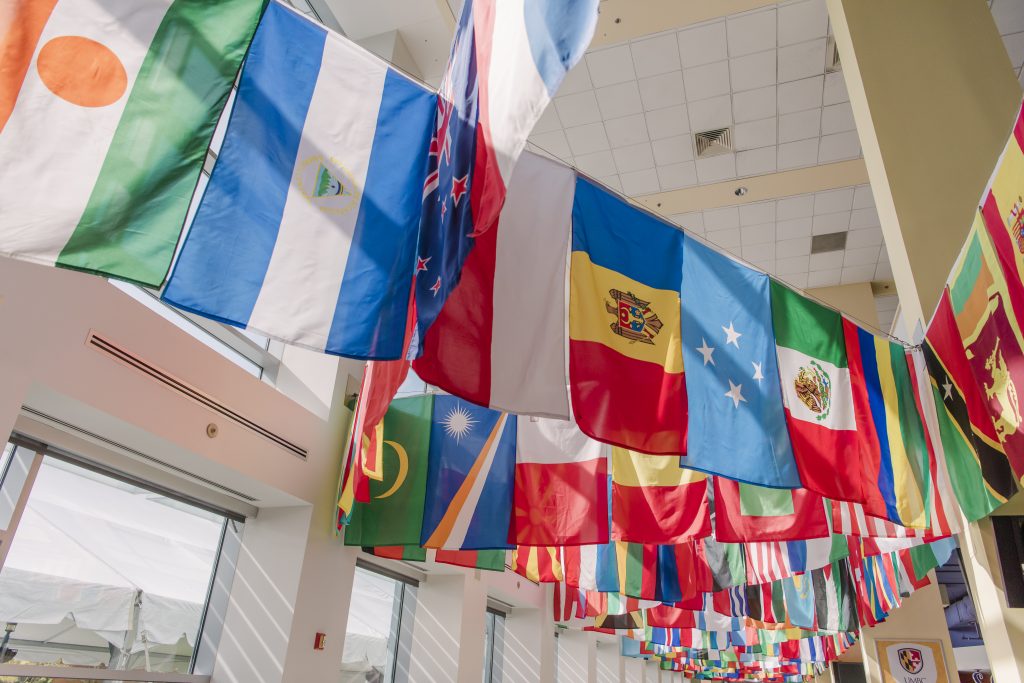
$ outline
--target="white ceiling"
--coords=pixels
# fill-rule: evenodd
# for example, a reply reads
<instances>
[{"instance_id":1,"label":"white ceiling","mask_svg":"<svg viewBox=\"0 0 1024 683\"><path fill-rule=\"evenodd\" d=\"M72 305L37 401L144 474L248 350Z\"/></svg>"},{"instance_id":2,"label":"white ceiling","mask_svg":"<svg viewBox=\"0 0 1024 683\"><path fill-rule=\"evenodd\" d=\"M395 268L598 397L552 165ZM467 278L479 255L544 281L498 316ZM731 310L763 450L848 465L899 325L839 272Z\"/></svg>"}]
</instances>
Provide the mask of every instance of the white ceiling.
<instances>
[{"instance_id":1,"label":"white ceiling","mask_svg":"<svg viewBox=\"0 0 1024 683\"><path fill-rule=\"evenodd\" d=\"M1023 86L1024 84L1024 2L1020 0L990 0L991 9L1011 61Z\"/></svg>"}]
</instances>

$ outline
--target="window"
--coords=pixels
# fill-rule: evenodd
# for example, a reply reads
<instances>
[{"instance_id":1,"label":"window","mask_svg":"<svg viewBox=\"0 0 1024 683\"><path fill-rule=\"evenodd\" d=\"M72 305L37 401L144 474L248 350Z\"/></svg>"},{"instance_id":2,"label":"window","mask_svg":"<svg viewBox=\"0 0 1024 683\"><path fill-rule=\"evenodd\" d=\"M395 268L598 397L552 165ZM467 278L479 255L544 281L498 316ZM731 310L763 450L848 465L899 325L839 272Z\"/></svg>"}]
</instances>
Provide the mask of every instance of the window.
<instances>
[{"instance_id":1,"label":"window","mask_svg":"<svg viewBox=\"0 0 1024 683\"><path fill-rule=\"evenodd\" d=\"M485 621L484 670L483 683L500 683L503 679L503 654L505 614L492 608L488 608Z\"/></svg>"},{"instance_id":2,"label":"window","mask_svg":"<svg viewBox=\"0 0 1024 683\"><path fill-rule=\"evenodd\" d=\"M236 539L240 522L127 478L120 478L73 456L19 445L12 453L5 449L8 471L0 486L0 499L10 497L24 508L13 524L13 538L5 558L0 554L0 665L8 676L18 666L53 667L52 677L67 667L192 674L199 640L220 637L203 627L216 571L218 583L231 582L226 568L235 564L221 553L230 524ZM96 678L111 678L97 671Z\"/></svg>"},{"instance_id":3,"label":"window","mask_svg":"<svg viewBox=\"0 0 1024 683\"><path fill-rule=\"evenodd\" d=\"M360 564L355 570L342 661L342 683L389 683L407 680L407 666L403 665L402 656L408 654L411 627L410 608L415 602L415 586L400 578L388 576Z\"/></svg>"}]
</instances>

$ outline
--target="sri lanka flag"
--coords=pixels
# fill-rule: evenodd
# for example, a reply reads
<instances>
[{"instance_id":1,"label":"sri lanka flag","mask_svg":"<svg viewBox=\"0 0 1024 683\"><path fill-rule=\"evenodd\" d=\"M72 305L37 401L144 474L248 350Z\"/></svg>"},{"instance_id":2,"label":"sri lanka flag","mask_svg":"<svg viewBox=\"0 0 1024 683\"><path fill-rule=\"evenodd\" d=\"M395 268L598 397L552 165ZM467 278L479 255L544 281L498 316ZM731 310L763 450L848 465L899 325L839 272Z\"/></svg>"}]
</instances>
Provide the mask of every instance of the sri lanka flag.
<instances>
[{"instance_id":1,"label":"sri lanka flag","mask_svg":"<svg viewBox=\"0 0 1024 683\"><path fill-rule=\"evenodd\" d=\"M467 282L469 301L463 302L459 285L464 264L469 269L468 259L494 259L496 236L493 229L499 216L514 167L529 134L569 70L582 56L596 27L598 0L465 0L437 103L435 132L430 144L430 162L423 190L423 206L416 290L417 330L420 340L452 295L454 310L465 313L476 297L472 291L475 283Z\"/></svg>"},{"instance_id":2,"label":"sri lanka flag","mask_svg":"<svg viewBox=\"0 0 1024 683\"><path fill-rule=\"evenodd\" d=\"M680 324L680 298L683 256L683 233L634 208L586 180L578 178L574 202L570 270L569 323L569 375L572 410L582 431L595 439L640 452L667 455L684 454L687 416Z\"/></svg>"}]
</instances>

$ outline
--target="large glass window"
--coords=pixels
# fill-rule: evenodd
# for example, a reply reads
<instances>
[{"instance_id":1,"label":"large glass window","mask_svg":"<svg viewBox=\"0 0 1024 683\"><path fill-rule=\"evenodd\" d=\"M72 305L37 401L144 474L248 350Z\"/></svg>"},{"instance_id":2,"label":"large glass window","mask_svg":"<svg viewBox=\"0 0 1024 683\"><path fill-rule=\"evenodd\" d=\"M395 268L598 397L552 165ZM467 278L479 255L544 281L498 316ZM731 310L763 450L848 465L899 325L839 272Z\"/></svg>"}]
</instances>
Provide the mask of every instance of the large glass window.
<instances>
[{"instance_id":1,"label":"large glass window","mask_svg":"<svg viewBox=\"0 0 1024 683\"><path fill-rule=\"evenodd\" d=\"M409 624L404 625L403 614L409 614L407 603L413 598L414 587L403 581L360 566L355 571L342 659L342 683L390 683L406 678L396 673L407 669L399 665L399 654L409 634Z\"/></svg>"},{"instance_id":2,"label":"large glass window","mask_svg":"<svg viewBox=\"0 0 1024 683\"><path fill-rule=\"evenodd\" d=\"M5 455L14 465L23 452L41 460L0 574L0 664L190 673L226 526L226 517L150 489L58 457L36 455L33 449L18 448L13 456ZM0 486L0 494L14 486L9 475Z\"/></svg>"},{"instance_id":3,"label":"large glass window","mask_svg":"<svg viewBox=\"0 0 1024 683\"><path fill-rule=\"evenodd\" d=\"M484 654L484 670L483 683L500 683L503 679L503 655L505 614L489 607L486 612Z\"/></svg>"}]
</instances>

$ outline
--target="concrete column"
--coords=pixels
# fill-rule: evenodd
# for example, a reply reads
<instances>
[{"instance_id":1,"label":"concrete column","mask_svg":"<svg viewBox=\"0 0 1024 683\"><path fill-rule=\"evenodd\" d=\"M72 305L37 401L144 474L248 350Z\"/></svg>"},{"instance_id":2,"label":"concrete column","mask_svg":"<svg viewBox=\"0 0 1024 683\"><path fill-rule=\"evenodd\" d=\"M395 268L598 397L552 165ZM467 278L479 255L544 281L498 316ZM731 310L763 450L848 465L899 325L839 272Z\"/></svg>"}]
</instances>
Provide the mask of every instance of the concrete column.
<instances>
[{"instance_id":1,"label":"concrete column","mask_svg":"<svg viewBox=\"0 0 1024 683\"><path fill-rule=\"evenodd\" d=\"M503 683L544 683L554 680L554 626L550 610L538 608L514 608L506 618L505 626Z\"/></svg>"},{"instance_id":2,"label":"concrete column","mask_svg":"<svg viewBox=\"0 0 1024 683\"><path fill-rule=\"evenodd\" d=\"M830 18L903 311L910 324L928 318L935 307L947 275L969 229L975 207L1011 129L1021 91L986 1L978 0L827 0Z\"/></svg>"}]
</instances>

